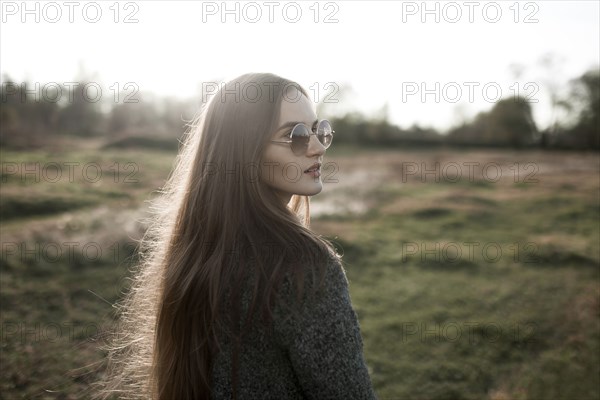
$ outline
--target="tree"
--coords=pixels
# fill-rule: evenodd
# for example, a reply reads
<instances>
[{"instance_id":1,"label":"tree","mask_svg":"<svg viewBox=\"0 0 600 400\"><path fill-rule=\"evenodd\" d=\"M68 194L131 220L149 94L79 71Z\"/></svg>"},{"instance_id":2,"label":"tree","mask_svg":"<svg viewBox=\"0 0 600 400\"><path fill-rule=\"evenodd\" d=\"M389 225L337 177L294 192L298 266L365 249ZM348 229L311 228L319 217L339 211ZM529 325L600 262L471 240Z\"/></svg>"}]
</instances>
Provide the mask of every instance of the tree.
<instances>
[{"instance_id":1,"label":"tree","mask_svg":"<svg viewBox=\"0 0 600 400\"><path fill-rule=\"evenodd\" d=\"M98 101L102 94L97 92L99 85L93 82L85 82L85 81L64 89L68 95L66 105L60 110L59 126L62 133L81 136L94 136L103 132L105 128L101 125L104 121Z\"/></svg>"},{"instance_id":2,"label":"tree","mask_svg":"<svg viewBox=\"0 0 600 400\"><path fill-rule=\"evenodd\" d=\"M571 136L579 146L596 149L600 149L600 69L592 69L573 81L572 83L571 100L576 105L579 110L576 124L570 129L566 131L566 134Z\"/></svg>"},{"instance_id":3,"label":"tree","mask_svg":"<svg viewBox=\"0 0 600 400\"><path fill-rule=\"evenodd\" d=\"M505 146L521 147L534 143L537 128L532 116L531 104L521 97L500 100L489 112L482 112L477 115L471 123L466 123L451 130L448 135L449 140L456 143L467 144L500 145Z\"/></svg>"},{"instance_id":4,"label":"tree","mask_svg":"<svg viewBox=\"0 0 600 400\"><path fill-rule=\"evenodd\" d=\"M537 128L533 120L531 107L529 102L520 96L514 99L506 99L499 101L489 113L486 136L490 142L516 147L520 147L534 143Z\"/></svg>"},{"instance_id":5,"label":"tree","mask_svg":"<svg viewBox=\"0 0 600 400\"><path fill-rule=\"evenodd\" d=\"M2 105L0 109L0 129L1 133L0 144L15 147L33 147L41 145L48 140L49 135L54 134L57 128L58 115L60 110L59 103L47 99L58 99L58 88L52 87L42 93L39 85L31 85L25 82L21 83L14 82L11 78L5 75L2 79L0 90L0 96Z\"/></svg>"}]
</instances>

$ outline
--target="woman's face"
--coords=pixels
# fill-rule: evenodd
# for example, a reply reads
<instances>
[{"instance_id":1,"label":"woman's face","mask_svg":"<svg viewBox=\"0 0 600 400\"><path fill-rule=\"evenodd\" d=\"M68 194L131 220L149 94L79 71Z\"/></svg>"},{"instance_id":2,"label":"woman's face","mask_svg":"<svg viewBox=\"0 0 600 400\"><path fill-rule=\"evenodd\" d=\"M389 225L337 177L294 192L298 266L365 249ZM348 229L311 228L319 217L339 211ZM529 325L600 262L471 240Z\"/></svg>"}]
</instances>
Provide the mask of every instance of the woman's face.
<instances>
[{"instance_id":1,"label":"woman's face","mask_svg":"<svg viewBox=\"0 0 600 400\"><path fill-rule=\"evenodd\" d=\"M326 150L315 135L311 135L308 147L305 153L300 155L295 155L292 151L289 143L268 143L262 158L260 168L262 181L275 190L286 206L290 200L292 195L304 195L311 196L321 192L323 185L321 179L319 166L319 173L306 173L305 171L310 168L316 163L322 163L324 154ZM272 133L271 139L277 141L289 140L290 133L296 123L304 123L311 131L316 129L317 117L310 100L306 96L294 93L283 97L279 122L276 131ZM293 101L299 96L299 100Z\"/></svg>"}]
</instances>

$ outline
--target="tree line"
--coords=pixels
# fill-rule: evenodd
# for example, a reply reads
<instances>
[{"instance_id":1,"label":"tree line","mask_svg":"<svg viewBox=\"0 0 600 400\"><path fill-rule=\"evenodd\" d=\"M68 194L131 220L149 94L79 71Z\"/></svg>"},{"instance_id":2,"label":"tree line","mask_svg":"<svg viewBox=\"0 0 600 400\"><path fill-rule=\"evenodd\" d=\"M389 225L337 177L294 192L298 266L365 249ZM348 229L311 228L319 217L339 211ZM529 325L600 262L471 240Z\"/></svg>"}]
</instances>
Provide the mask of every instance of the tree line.
<instances>
[{"instance_id":1,"label":"tree line","mask_svg":"<svg viewBox=\"0 0 600 400\"><path fill-rule=\"evenodd\" d=\"M177 139L184 133L200 104L199 100L192 99L154 98L141 94L133 98L125 92L98 99L98 85L88 81L75 85L35 85L25 82L17 83L5 75L0 89L1 104L0 113L0 145L12 148L28 148L43 147L57 137L101 138L118 146L137 145L177 148ZM581 149L600 149L600 70L593 69L572 80L568 96L554 100L552 104L561 109L566 117L543 130L539 129L533 118L531 104L521 97L500 100L488 111L481 112L472 119L443 132L414 125L406 129L392 124L385 117L370 117L355 111L331 119L336 131L336 142L361 145L384 146L432 146L439 145L562 148Z\"/></svg>"}]
</instances>

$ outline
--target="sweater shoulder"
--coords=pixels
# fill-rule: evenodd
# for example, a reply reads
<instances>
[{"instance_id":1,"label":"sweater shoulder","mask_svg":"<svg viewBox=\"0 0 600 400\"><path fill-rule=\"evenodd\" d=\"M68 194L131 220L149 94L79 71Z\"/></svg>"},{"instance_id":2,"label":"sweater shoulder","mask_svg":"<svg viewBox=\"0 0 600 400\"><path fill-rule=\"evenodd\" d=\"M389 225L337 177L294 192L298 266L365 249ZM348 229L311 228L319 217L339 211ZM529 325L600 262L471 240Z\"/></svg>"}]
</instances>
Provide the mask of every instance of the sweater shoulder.
<instances>
[{"instance_id":1,"label":"sweater shoulder","mask_svg":"<svg viewBox=\"0 0 600 400\"><path fill-rule=\"evenodd\" d=\"M331 258L322 266L322 270L313 266L303 266L304 278L300 277L300 286L295 275L291 273L286 274L285 278L277 295L274 311L274 320L279 339L285 346L289 336L294 336L294 331L305 328L307 324L313 323L317 324L321 321L329 321L340 318L349 320L352 325L356 320L356 315L352 306L349 290L349 283L343 265L339 259Z\"/></svg>"},{"instance_id":2,"label":"sweater shoulder","mask_svg":"<svg viewBox=\"0 0 600 400\"><path fill-rule=\"evenodd\" d=\"M344 295L348 290L349 284L345 270L340 259L335 256L330 256L320 265L303 264L287 271L283 278L282 283L278 291L278 299L284 306L291 307L303 307L316 302L328 302L338 300L346 300ZM342 298L337 298L342 294Z\"/></svg>"}]
</instances>

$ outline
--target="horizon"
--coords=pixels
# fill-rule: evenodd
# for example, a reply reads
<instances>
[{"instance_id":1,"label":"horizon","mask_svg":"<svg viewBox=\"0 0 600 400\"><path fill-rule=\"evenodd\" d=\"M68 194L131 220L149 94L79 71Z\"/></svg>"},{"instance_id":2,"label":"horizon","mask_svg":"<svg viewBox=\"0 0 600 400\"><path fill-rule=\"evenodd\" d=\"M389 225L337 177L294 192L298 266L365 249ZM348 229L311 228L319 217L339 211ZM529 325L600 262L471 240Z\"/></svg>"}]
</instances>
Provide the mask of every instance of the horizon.
<instances>
[{"instance_id":1,"label":"horizon","mask_svg":"<svg viewBox=\"0 0 600 400\"><path fill-rule=\"evenodd\" d=\"M85 75L108 87L123 89L126 84L149 97L188 99L201 97L201 83L216 82L251 71L269 71L296 81L310 92L316 105L327 98L339 101L326 104L323 110L330 118L357 110L368 117L382 113L387 104L389 122L403 128L415 125L443 132L492 108L497 101L519 95L530 97L536 125L542 129L552 124L553 118L550 102L550 89L563 96L567 91L569 81L600 65L598 16L600 8L596 1L478 2L428 2L423 9L420 2L371 2L371 7L364 7L365 1L308 3L278 2L271 10L262 2L229 2L224 10L218 2L174 2L177 6L165 7L163 1L143 1L120 3L118 9L106 3L76 2L80 8L69 9L60 1L54 8L32 1L22 10L20 3L2 1L0 72L18 82L45 83L66 83ZM208 34L212 39L207 41L189 39L195 32ZM332 38L333 45L314 46L324 38ZM91 23L92 9L100 10L98 21ZM269 32L275 26L281 33L275 36ZM39 63L39 59L59 61ZM298 9L297 22L292 22Z\"/></svg>"}]
</instances>

